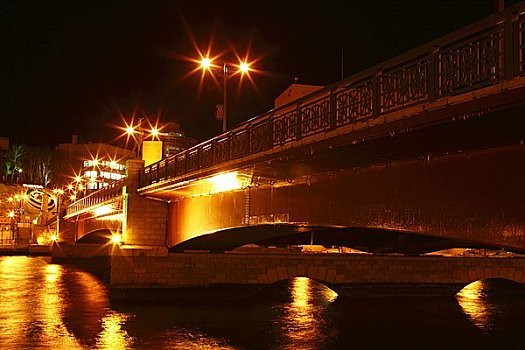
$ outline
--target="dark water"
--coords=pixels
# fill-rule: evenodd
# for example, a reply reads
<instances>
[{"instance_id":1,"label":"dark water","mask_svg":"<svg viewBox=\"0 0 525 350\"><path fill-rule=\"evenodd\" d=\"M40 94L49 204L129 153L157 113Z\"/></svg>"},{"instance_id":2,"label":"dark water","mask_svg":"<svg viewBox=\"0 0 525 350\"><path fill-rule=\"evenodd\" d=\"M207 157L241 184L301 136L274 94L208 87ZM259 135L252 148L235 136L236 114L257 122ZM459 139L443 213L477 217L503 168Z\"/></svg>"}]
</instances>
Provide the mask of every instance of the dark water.
<instances>
[{"instance_id":1,"label":"dark water","mask_svg":"<svg viewBox=\"0 0 525 350\"><path fill-rule=\"evenodd\" d=\"M499 349L522 348L525 343L525 299L502 294L499 286L488 283L474 283L454 299L395 299L385 298L340 301L331 290L306 278L298 278L287 284L287 298L280 301L255 301L251 303L199 303L167 306L155 305L116 305L109 302L106 286L92 275L69 266L50 264L48 258L12 256L0 258L0 349L377 349L429 349L482 348Z\"/></svg>"}]
</instances>

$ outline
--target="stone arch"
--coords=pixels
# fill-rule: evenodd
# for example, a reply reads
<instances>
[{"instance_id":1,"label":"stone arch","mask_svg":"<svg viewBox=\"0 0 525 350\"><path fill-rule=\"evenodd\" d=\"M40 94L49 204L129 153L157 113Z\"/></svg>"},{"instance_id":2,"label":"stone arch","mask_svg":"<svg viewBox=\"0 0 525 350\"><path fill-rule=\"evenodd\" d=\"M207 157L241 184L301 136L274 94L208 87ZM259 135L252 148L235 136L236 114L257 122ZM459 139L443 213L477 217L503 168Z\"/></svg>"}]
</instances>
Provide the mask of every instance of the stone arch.
<instances>
[{"instance_id":1,"label":"stone arch","mask_svg":"<svg viewBox=\"0 0 525 350\"><path fill-rule=\"evenodd\" d=\"M479 280L496 279L503 279L513 281L521 284L525 283L525 273L524 269L518 266L509 266L505 267L497 266L484 266L480 267L472 267L468 269L468 278L466 282L465 280L466 285L470 284Z\"/></svg>"},{"instance_id":2,"label":"stone arch","mask_svg":"<svg viewBox=\"0 0 525 350\"><path fill-rule=\"evenodd\" d=\"M473 281L465 285L458 293L460 295L469 297L469 295L479 296L482 294L477 294L477 288L483 288L483 294L488 297L495 296L511 295L516 294L523 296L525 295L525 284L516 281L512 279L507 278L495 277L491 277Z\"/></svg>"},{"instance_id":3,"label":"stone arch","mask_svg":"<svg viewBox=\"0 0 525 350\"><path fill-rule=\"evenodd\" d=\"M270 267L266 270L266 276L262 278L267 283L271 284L294 279L294 278L303 277L308 278L324 286L337 293L333 286L335 282L337 274L335 269L331 269L324 266L311 266L305 263L298 262L300 263L293 263L286 266L284 265L280 266Z\"/></svg>"}]
</instances>

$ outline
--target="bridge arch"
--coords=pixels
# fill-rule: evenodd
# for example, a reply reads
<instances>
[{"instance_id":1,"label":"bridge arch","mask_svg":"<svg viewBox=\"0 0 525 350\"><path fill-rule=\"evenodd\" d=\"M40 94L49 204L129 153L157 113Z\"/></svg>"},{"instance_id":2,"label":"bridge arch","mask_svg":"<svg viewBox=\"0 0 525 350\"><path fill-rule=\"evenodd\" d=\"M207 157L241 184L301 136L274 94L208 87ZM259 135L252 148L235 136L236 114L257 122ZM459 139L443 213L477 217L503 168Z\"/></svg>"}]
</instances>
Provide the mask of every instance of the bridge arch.
<instances>
[{"instance_id":1,"label":"bridge arch","mask_svg":"<svg viewBox=\"0 0 525 350\"><path fill-rule=\"evenodd\" d=\"M481 298L496 296L501 296L509 294L516 294L525 295L525 285L519 282L515 279L500 277L490 277L477 280L467 284L458 293L458 295L469 298L476 298L483 297Z\"/></svg>"},{"instance_id":2,"label":"bridge arch","mask_svg":"<svg viewBox=\"0 0 525 350\"><path fill-rule=\"evenodd\" d=\"M281 224L262 224L221 230L197 236L169 247L169 251L173 253L191 250L201 250L215 252L229 251L250 244L262 246L275 246L280 247L293 246L316 245L327 247L345 247L368 253L396 253L412 255L422 254L455 248L491 248L474 242L467 242L444 238L386 229L362 227L344 227L322 226L283 223Z\"/></svg>"},{"instance_id":3,"label":"bridge arch","mask_svg":"<svg viewBox=\"0 0 525 350\"><path fill-rule=\"evenodd\" d=\"M106 244L111 243L114 235L121 233L108 228L102 228L100 229L96 229L85 234L81 238L76 241L76 244Z\"/></svg>"}]
</instances>

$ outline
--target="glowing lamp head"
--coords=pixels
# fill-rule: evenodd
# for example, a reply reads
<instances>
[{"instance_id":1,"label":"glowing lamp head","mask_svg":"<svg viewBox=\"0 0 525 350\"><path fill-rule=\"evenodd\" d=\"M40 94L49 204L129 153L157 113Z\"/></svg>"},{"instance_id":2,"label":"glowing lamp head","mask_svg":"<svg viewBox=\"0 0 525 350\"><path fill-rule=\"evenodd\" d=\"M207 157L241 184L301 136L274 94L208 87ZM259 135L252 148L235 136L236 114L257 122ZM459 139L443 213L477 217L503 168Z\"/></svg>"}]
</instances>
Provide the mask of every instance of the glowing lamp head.
<instances>
[{"instance_id":1,"label":"glowing lamp head","mask_svg":"<svg viewBox=\"0 0 525 350\"><path fill-rule=\"evenodd\" d=\"M150 132L151 136L153 137L157 137L159 134L159 130L155 127L153 127Z\"/></svg>"},{"instance_id":2,"label":"glowing lamp head","mask_svg":"<svg viewBox=\"0 0 525 350\"><path fill-rule=\"evenodd\" d=\"M113 244L117 244L121 243L122 238L120 234L115 233L115 234L112 235L111 240Z\"/></svg>"},{"instance_id":3,"label":"glowing lamp head","mask_svg":"<svg viewBox=\"0 0 525 350\"><path fill-rule=\"evenodd\" d=\"M249 63L245 62L241 62L239 66L239 71L242 73L247 73L250 69L250 67Z\"/></svg>"},{"instance_id":4,"label":"glowing lamp head","mask_svg":"<svg viewBox=\"0 0 525 350\"><path fill-rule=\"evenodd\" d=\"M8 217L11 218L11 219L15 217L15 212L12 210L8 212Z\"/></svg>"},{"instance_id":5,"label":"glowing lamp head","mask_svg":"<svg viewBox=\"0 0 525 350\"><path fill-rule=\"evenodd\" d=\"M50 238L52 242L57 242L58 238L58 235L54 234L53 233Z\"/></svg>"},{"instance_id":6,"label":"glowing lamp head","mask_svg":"<svg viewBox=\"0 0 525 350\"><path fill-rule=\"evenodd\" d=\"M202 58L201 62L200 62L202 70L203 69L209 69L211 66L211 61L210 59L206 57L207 58Z\"/></svg>"}]
</instances>

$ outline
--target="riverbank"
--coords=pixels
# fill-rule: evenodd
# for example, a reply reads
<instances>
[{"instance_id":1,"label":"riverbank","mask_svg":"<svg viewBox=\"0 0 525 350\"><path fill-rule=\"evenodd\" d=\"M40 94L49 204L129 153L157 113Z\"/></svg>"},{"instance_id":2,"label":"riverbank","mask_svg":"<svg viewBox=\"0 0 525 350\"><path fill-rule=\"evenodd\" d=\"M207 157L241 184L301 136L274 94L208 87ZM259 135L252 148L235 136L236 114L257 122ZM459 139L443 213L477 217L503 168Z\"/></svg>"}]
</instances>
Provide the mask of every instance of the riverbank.
<instances>
[{"instance_id":1,"label":"riverbank","mask_svg":"<svg viewBox=\"0 0 525 350\"><path fill-rule=\"evenodd\" d=\"M51 256L51 250L50 246L36 245L29 245L25 244L23 245L0 245L0 256L23 256L21 255L30 256Z\"/></svg>"}]
</instances>

